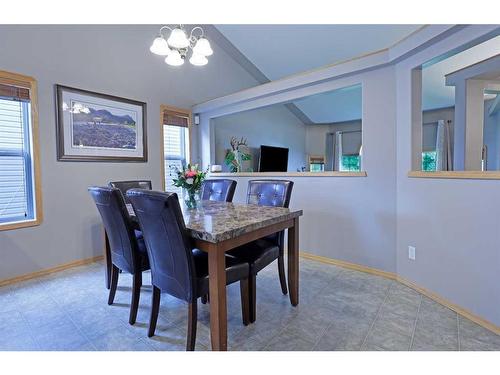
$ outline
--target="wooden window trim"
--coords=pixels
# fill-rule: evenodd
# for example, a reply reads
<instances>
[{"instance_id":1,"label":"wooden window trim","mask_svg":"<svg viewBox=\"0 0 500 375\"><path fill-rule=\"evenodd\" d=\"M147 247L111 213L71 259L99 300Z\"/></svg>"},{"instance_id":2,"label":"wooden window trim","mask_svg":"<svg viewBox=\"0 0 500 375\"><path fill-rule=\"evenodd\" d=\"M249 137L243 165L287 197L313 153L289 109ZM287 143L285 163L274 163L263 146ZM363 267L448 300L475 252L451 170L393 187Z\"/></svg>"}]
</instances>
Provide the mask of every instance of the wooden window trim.
<instances>
[{"instance_id":1,"label":"wooden window trim","mask_svg":"<svg viewBox=\"0 0 500 375\"><path fill-rule=\"evenodd\" d=\"M160 149L161 155L160 153L161 160L160 167L161 165L162 187L163 191L165 191L165 177L164 154L164 136L163 125L164 113L167 112L173 115L179 115L188 117L188 136L189 154L189 158L191 163L193 154L192 139L193 132L192 125L192 113L190 110L172 106L161 104L160 107L160 138L161 142Z\"/></svg>"},{"instance_id":2,"label":"wooden window trim","mask_svg":"<svg viewBox=\"0 0 500 375\"><path fill-rule=\"evenodd\" d=\"M31 121L32 143L33 147L32 154L34 172L33 174L34 178L35 204L35 220L30 220L10 223L0 224L0 231L37 226L41 224L43 220L43 218L41 183L40 160L39 133L37 85L37 81L32 77L10 72L2 71L0 69L0 83L14 85L31 89L30 90L31 101Z\"/></svg>"},{"instance_id":3,"label":"wooden window trim","mask_svg":"<svg viewBox=\"0 0 500 375\"><path fill-rule=\"evenodd\" d=\"M443 179L462 179L485 180L500 180L500 171L418 171L408 171L408 178Z\"/></svg>"}]
</instances>

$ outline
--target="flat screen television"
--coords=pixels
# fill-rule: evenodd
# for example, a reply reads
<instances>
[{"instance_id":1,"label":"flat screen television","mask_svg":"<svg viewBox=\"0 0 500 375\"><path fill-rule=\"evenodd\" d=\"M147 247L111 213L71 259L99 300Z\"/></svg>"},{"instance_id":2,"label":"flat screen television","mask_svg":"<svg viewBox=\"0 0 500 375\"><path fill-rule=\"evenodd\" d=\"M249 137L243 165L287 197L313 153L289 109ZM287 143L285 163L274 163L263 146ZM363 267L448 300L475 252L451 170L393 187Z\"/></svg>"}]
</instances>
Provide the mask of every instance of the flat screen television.
<instances>
[{"instance_id":1,"label":"flat screen television","mask_svg":"<svg viewBox=\"0 0 500 375\"><path fill-rule=\"evenodd\" d=\"M259 168L259 172L287 172L289 148L277 147L262 145L260 147Z\"/></svg>"}]
</instances>

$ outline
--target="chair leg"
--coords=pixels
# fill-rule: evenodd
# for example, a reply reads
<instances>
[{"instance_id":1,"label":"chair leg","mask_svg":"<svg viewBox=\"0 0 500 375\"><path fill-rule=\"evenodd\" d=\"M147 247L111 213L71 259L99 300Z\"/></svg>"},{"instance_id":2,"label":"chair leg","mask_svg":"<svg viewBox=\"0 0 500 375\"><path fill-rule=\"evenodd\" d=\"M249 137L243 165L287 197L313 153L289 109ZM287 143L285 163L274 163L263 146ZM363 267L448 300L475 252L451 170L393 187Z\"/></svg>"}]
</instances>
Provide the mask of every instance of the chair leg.
<instances>
[{"instance_id":1,"label":"chair leg","mask_svg":"<svg viewBox=\"0 0 500 375\"><path fill-rule=\"evenodd\" d=\"M250 312L249 291L249 280L247 279L242 279L244 280L240 280L240 293L241 299L242 319L243 323L246 327L250 322Z\"/></svg>"},{"instance_id":2,"label":"chair leg","mask_svg":"<svg viewBox=\"0 0 500 375\"><path fill-rule=\"evenodd\" d=\"M188 351L194 351L195 347L196 338L197 322L197 299L193 302L189 303L188 322L188 329L186 349Z\"/></svg>"},{"instance_id":3,"label":"chair leg","mask_svg":"<svg viewBox=\"0 0 500 375\"><path fill-rule=\"evenodd\" d=\"M112 305L113 303L116 292L118 280L119 273L119 269L113 263L111 270L110 291L109 289L108 305Z\"/></svg>"},{"instance_id":4,"label":"chair leg","mask_svg":"<svg viewBox=\"0 0 500 375\"><path fill-rule=\"evenodd\" d=\"M281 255L278 258L278 271L282 292L286 296L288 292L287 288L287 285L285 273L284 261L284 257L285 256Z\"/></svg>"},{"instance_id":5,"label":"chair leg","mask_svg":"<svg viewBox=\"0 0 500 375\"><path fill-rule=\"evenodd\" d=\"M141 271L137 271L133 276L133 285L131 305L129 320L129 324L133 325L136 321L139 304L141 287L142 285L142 273Z\"/></svg>"},{"instance_id":6,"label":"chair leg","mask_svg":"<svg viewBox=\"0 0 500 375\"><path fill-rule=\"evenodd\" d=\"M160 300L161 295L160 290L160 289L153 285L151 310L149 327L148 332L148 337L152 337L154 335L156 327L159 310Z\"/></svg>"},{"instance_id":7,"label":"chair leg","mask_svg":"<svg viewBox=\"0 0 500 375\"><path fill-rule=\"evenodd\" d=\"M256 275L254 274L250 274L249 279L249 300L248 298L249 304L249 317L250 323L251 323L255 322L256 318Z\"/></svg>"}]
</instances>

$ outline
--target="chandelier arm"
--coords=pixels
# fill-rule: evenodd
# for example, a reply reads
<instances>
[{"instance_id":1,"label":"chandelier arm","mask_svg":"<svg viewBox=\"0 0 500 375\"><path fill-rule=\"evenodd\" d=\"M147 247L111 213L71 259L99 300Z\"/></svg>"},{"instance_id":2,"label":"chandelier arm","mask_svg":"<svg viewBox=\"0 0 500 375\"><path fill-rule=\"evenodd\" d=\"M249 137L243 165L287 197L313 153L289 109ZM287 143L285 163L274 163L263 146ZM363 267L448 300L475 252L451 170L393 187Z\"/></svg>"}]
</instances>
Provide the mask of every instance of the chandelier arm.
<instances>
[{"instance_id":1,"label":"chandelier arm","mask_svg":"<svg viewBox=\"0 0 500 375\"><path fill-rule=\"evenodd\" d=\"M193 28L190 33L190 39L189 37L190 41L194 36L195 38L194 33L194 31L198 29L201 31L201 35L197 38L204 37L204 31L202 27L198 26L197 26Z\"/></svg>"},{"instance_id":2,"label":"chandelier arm","mask_svg":"<svg viewBox=\"0 0 500 375\"><path fill-rule=\"evenodd\" d=\"M171 27L164 25L166 26L162 26L159 31L160 36L164 37L164 34L163 36L162 32L164 29L168 29L171 33L172 29L173 28L169 28Z\"/></svg>"}]
</instances>

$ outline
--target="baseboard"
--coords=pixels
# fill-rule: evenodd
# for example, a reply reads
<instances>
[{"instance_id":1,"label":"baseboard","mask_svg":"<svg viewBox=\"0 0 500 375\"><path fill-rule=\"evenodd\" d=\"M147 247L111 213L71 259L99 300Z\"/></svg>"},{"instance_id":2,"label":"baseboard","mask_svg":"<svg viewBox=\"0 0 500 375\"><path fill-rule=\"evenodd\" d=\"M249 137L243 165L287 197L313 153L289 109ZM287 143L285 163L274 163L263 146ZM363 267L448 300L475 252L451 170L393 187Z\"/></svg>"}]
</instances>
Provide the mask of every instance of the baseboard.
<instances>
[{"instance_id":1,"label":"baseboard","mask_svg":"<svg viewBox=\"0 0 500 375\"><path fill-rule=\"evenodd\" d=\"M422 287L393 273L376 269L353 263L326 257L316 255L305 252L300 252L300 256L304 258L320 262L334 265L371 274L380 276L397 281L415 290L423 295L448 308L460 315L493 332L498 335L500 335L500 327L451 302L442 297L437 294Z\"/></svg>"},{"instance_id":2,"label":"baseboard","mask_svg":"<svg viewBox=\"0 0 500 375\"><path fill-rule=\"evenodd\" d=\"M58 272L72 268L92 263L103 259L103 255L94 257L75 261L63 264L50 268L22 275L7 279L0 280L0 287L32 279L41 277L50 274Z\"/></svg>"},{"instance_id":3,"label":"baseboard","mask_svg":"<svg viewBox=\"0 0 500 375\"><path fill-rule=\"evenodd\" d=\"M301 251L300 256L304 258L321 262L338 266L345 268L363 272L375 275L384 277L389 279L396 280L397 274L389 272L349 262L331 258L316 255Z\"/></svg>"}]
</instances>

